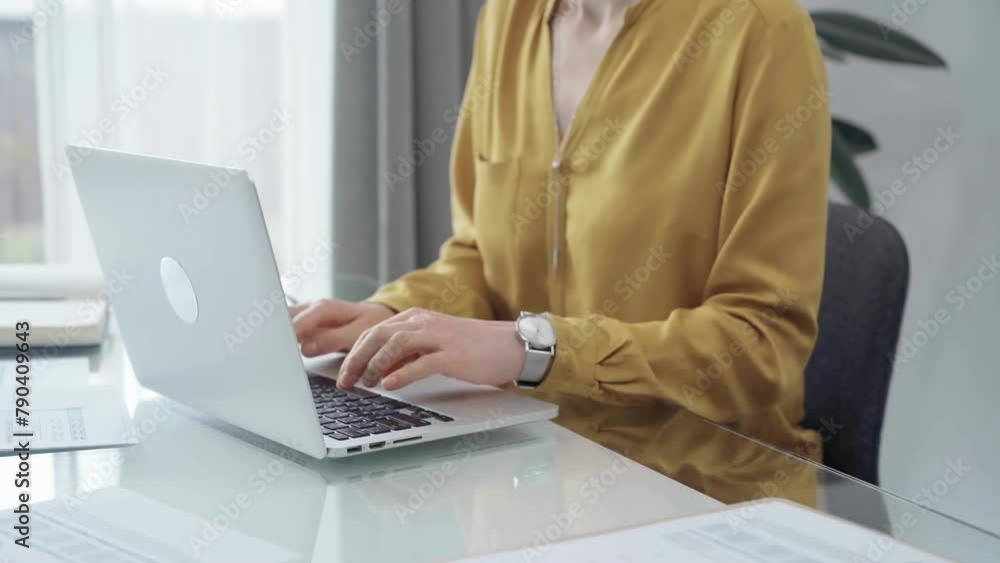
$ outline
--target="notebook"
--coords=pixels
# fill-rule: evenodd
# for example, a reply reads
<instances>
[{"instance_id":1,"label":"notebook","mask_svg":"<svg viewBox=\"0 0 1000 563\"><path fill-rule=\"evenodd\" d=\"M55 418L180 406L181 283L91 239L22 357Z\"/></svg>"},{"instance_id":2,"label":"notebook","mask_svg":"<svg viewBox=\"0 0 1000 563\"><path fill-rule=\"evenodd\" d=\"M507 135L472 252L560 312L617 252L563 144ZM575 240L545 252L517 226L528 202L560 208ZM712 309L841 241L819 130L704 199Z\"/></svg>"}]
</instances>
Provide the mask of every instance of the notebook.
<instances>
[{"instance_id":1,"label":"notebook","mask_svg":"<svg viewBox=\"0 0 1000 563\"><path fill-rule=\"evenodd\" d=\"M0 348L10 348L24 342L16 335L24 330L18 330L18 323L29 322L28 341L32 348L54 348L92 346L100 344L104 338L108 319L108 304L102 299L94 298L82 300L13 300L0 302Z\"/></svg>"}]
</instances>

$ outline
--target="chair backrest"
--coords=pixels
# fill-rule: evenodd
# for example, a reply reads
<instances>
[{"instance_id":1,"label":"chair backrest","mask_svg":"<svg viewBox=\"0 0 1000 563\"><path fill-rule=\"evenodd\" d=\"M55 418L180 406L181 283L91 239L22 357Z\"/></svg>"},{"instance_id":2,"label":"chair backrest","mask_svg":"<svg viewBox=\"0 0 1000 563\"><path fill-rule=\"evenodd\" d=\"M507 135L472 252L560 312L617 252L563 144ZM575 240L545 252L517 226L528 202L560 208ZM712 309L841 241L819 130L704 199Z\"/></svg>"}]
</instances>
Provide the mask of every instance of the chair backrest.
<instances>
[{"instance_id":1,"label":"chair backrest","mask_svg":"<svg viewBox=\"0 0 1000 563\"><path fill-rule=\"evenodd\" d=\"M880 442L886 403L909 281L909 260L905 245L898 231L888 221L862 213L857 207L831 203L829 208L824 287L819 314L819 331L816 346L806 368L806 414L802 424L820 431L823 438L824 464L872 484L878 484L878 465Z\"/></svg>"}]
</instances>

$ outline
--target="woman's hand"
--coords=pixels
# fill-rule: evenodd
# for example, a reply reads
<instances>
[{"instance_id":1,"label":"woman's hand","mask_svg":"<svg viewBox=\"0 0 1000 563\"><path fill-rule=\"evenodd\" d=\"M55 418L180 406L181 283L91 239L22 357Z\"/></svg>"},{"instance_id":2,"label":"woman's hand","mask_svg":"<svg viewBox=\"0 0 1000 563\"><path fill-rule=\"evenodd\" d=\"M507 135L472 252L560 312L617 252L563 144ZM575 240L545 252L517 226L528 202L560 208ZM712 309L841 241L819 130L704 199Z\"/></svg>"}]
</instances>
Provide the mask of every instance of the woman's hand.
<instances>
[{"instance_id":1,"label":"woman's hand","mask_svg":"<svg viewBox=\"0 0 1000 563\"><path fill-rule=\"evenodd\" d=\"M386 390L394 390L436 373L477 384L502 385L515 381L523 368L526 352L523 344L516 335L513 322L487 321L461 318L419 309L410 309L378 324L364 332L343 362L338 379L338 386L345 389L353 387L358 381L367 386L375 386L381 379Z\"/></svg>"},{"instance_id":2,"label":"woman's hand","mask_svg":"<svg viewBox=\"0 0 1000 563\"><path fill-rule=\"evenodd\" d=\"M312 302L295 305L289 308L297 338L304 356L313 357L333 352L349 350L364 331L393 316L395 312L386 306L375 303L357 303L328 299L322 299Z\"/></svg>"}]
</instances>

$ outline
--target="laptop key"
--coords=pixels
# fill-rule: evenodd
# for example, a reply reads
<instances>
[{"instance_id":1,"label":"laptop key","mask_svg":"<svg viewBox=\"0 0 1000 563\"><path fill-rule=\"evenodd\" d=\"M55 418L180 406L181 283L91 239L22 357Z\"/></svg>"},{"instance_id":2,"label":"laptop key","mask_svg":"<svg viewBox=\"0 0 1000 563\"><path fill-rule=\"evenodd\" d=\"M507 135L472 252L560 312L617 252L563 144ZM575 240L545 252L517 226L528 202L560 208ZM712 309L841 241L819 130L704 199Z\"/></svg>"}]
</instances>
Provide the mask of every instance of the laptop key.
<instances>
[{"instance_id":1,"label":"laptop key","mask_svg":"<svg viewBox=\"0 0 1000 563\"><path fill-rule=\"evenodd\" d=\"M329 431L324 434L336 440L341 441L349 439L349 436L343 434L337 431Z\"/></svg>"},{"instance_id":2,"label":"laptop key","mask_svg":"<svg viewBox=\"0 0 1000 563\"><path fill-rule=\"evenodd\" d=\"M372 427L365 429L371 434L381 434L390 432L395 429L380 424L374 423Z\"/></svg>"},{"instance_id":3,"label":"laptop key","mask_svg":"<svg viewBox=\"0 0 1000 563\"><path fill-rule=\"evenodd\" d=\"M328 422L321 425L328 430L339 430L348 427L348 425L342 423L336 422Z\"/></svg>"},{"instance_id":4,"label":"laptop key","mask_svg":"<svg viewBox=\"0 0 1000 563\"><path fill-rule=\"evenodd\" d=\"M399 420L412 426L420 427L429 425L430 423L415 417L405 414L398 412L396 412L389 415L391 418Z\"/></svg>"},{"instance_id":5,"label":"laptop key","mask_svg":"<svg viewBox=\"0 0 1000 563\"><path fill-rule=\"evenodd\" d=\"M368 429L377 425L375 422L367 421L362 421L351 425L353 428L364 429Z\"/></svg>"},{"instance_id":6,"label":"laptop key","mask_svg":"<svg viewBox=\"0 0 1000 563\"><path fill-rule=\"evenodd\" d=\"M411 428L412 426L396 419L390 418L380 418L374 420L379 424L384 425L393 429L394 430L399 430Z\"/></svg>"},{"instance_id":7,"label":"laptop key","mask_svg":"<svg viewBox=\"0 0 1000 563\"><path fill-rule=\"evenodd\" d=\"M365 430L353 428L346 428L336 431L353 438L362 437L370 434Z\"/></svg>"},{"instance_id":8,"label":"laptop key","mask_svg":"<svg viewBox=\"0 0 1000 563\"><path fill-rule=\"evenodd\" d=\"M433 418L442 422L451 422L455 420L451 417L445 415L437 414L433 416Z\"/></svg>"}]
</instances>

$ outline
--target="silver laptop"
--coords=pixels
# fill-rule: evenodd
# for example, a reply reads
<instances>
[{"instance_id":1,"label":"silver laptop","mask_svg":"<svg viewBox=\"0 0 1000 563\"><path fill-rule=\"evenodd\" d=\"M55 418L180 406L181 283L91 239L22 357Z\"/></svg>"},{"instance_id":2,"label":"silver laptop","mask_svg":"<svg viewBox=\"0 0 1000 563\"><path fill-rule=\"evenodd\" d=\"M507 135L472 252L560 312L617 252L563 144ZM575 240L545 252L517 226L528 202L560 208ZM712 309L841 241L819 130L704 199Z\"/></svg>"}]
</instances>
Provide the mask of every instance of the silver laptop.
<instances>
[{"instance_id":1,"label":"silver laptop","mask_svg":"<svg viewBox=\"0 0 1000 563\"><path fill-rule=\"evenodd\" d=\"M82 147L67 149L80 159L72 171L105 278L119 280L111 301L137 379L148 388L202 412L316 458L348 456L552 418L557 415L557 406L494 387L471 385L438 374L395 392L374 388L339 391L333 382L341 357L332 357L305 368L294 333L254 184L244 171Z\"/></svg>"}]
</instances>

